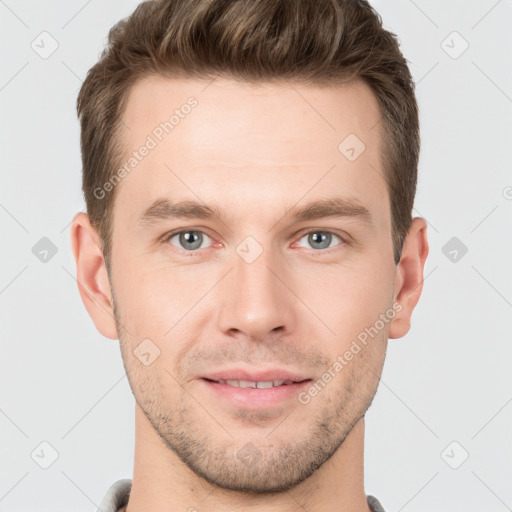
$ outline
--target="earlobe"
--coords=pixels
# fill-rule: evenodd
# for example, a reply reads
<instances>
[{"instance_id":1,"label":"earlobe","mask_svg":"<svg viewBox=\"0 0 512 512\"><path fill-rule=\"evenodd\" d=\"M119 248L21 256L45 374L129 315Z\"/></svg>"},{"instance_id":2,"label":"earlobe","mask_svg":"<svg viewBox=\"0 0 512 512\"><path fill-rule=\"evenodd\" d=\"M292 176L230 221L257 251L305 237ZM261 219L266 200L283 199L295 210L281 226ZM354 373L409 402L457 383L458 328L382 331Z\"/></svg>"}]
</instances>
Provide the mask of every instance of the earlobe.
<instances>
[{"instance_id":1,"label":"earlobe","mask_svg":"<svg viewBox=\"0 0 512 512\"><path fill-rule=\"evenodd\" d=\"M73 217L70 235L73 255L75 260L79 292L85 307L99 332L109 339L118 339L118 335L113 310L112 296L99 236L96 229L91 224L87 214L80 212Z\"/></svg>"},{"instance_id":2,"label":"earlobe","mask_svg":"<svg viewBox=\"0 0 512 512\"><path fill-rule=\"evenodd\" d=\"M401 304L401 308L391 323L389 333L389 338L399 338L404 336L409 331L412 313L419 300L423 286L423 274L425 262L429 251L427 236L427 225L425 219L417 217L413 219L411 227L405 240L403 245L401 258L396 268L395 291L394 301Z\"/></svg>"}]
</instances>

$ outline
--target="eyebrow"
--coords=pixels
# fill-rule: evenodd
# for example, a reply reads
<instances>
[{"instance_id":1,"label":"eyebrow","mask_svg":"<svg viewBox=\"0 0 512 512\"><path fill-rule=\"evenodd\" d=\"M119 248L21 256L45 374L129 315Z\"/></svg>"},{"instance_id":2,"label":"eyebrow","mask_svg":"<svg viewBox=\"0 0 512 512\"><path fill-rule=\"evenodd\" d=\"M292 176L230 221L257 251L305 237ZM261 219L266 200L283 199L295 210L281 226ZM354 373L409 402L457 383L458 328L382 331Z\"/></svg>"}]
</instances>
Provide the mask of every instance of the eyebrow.
<instances>
[{"instance_id":1,"label":"eyebrow","mask_svg":"<svg viewBox=\"0 0 512 512\"><path fill-rule=\"evenodd\" d=\"M299 208L291 208L283 217L289 216L297 221L304 221L315 220L329 217L340 218L358 218L368 224L373 226L373 219L369 210L362 205L352 200L341 197L332 198L313 201ZM194 201L188 200L173 203L168 198L161 198L156 200L139 216L138 221L140 225L148 225L172 219L188 218L203 219L217 218L226 219L226 215L216 206L211 206Z\"/></svg>"}]
</instances>

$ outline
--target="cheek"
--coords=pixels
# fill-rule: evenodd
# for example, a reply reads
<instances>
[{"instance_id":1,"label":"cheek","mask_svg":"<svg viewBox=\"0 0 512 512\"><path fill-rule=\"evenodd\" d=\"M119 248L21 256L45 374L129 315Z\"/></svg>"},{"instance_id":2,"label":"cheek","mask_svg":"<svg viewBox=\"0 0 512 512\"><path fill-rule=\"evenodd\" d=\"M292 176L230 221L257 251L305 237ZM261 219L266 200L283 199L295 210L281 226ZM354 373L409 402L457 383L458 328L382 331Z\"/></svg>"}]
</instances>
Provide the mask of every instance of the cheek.
<instances>
[{"instance_id":1,"label":"cheek","mask_svg":"<svg viewBox=\"0 0 512 512\"><path fill-rule=\"evenodd\" d=\"M363 330L372 325L379 319L379 315L386 312L390 308L393 289L394 277L393 267L378 261L366 262L361 260L350 264L341 265L327 269L321 265L308 267L308 271L300 273L303 277L296 280L294 289L299 296L335 334L333 338L338 348L340 343L347 344Z\"/></svg>"},{"instance_id":2,"label":"cheek","mask_svg":"<svg viewBox=\"0 0 512 512\"><path fill-rule=\"evenodd\" d=\"M198 304L205 305L202 299L208 300L207 293L218 279L211 265L199 265L175 266L166 261L158 261L142 258L126 259L117 266L114 284L116 298L128 329L136 339L150 338L160 346L168 346L171 339L174 352L181 350L174 338L182 339L182 331L185 325L191 336L190 320L196 318L199 311Z\"/></svg>"},{"instance_id":3,"label":"cheek","mask_svg":"<svg viewBox=\"0 0 512 512\"><path fill-rule=\"evenodd\" d=\"M194 329L190 321L205 311L210 311L208 293L225 271L221 262L214 261L180 265L173 264L164 256L149 257L144 255L136 256L117 258L113 266L116 297L123 310L125 318L138 338L171 339L181 332L184 326ZM283 267L283 278L299 300L290 294L290 307L303 308L305 304L336 333L336 339L353 336L369 325L373 324L390 305L394 280L394 266L383 257L381 248L359 254L353 253L340 257L340 263L330 264L305 260L296 260ZM129 255L128 247L119 247L119 254ZM303 317L305 322L309 324L317 319L309 320ZM300 325L291 328L300 330Z\"/></svg>"}]
</instances>

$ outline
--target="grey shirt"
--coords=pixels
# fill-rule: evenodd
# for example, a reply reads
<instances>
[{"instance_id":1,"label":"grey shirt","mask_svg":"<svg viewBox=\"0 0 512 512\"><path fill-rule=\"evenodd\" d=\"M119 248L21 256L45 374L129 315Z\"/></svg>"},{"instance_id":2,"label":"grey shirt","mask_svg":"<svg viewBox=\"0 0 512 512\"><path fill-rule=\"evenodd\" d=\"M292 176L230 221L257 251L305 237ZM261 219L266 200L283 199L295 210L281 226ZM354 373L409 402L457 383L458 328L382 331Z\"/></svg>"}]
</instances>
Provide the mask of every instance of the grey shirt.
<instances>
[{"instance_id":1,"label":"grey shirt","mask_svg":"<svg viewBox=\"0 0 512 512\"><path fill-rule=\"evenodd\" d=\"M101 502L97 511L98 512L116 512L121 508L126 505L130 493L132 480L130 479L122 479L114 483L108 490ZM374 497L370 495L367 495L367 502L372 512L385 512L379 501Z\"/></svg>"}]
</instances>

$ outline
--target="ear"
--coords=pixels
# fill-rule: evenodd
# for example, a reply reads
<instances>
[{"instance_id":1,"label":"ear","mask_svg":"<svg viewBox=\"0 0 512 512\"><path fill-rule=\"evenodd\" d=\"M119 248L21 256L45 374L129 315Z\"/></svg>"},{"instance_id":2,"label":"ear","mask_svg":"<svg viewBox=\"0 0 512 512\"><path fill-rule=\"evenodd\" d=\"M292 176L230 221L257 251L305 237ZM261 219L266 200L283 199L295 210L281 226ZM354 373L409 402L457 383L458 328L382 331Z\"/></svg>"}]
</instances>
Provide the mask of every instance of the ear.
<instances>
[{"instance_id":1,"label":"ear","mask_svg":"<svg viewBox=\"0 0 512 512\"><path fill-rule=\"evenodd\" d=\"M417 217L413 219L411 227L404 242L402 250L401 258L396 268L394 304L399 303L401 308L393 319L390 325L389 338L400 338L409 332L412 313L420 297L423 286L423 276L424 266L429 250L427 236L427 225L425 219Z\"/></svg>"},{"instance_id":2,"label":"ear","mask_svg":"<svg viewBox=\"0 0 512 512\"><path fill-rule=\"evenodd\" d=\"M111 290L101 245L101 241L96 229L91 224L87 214L80 212L73 217L70 235L73 253L76 265L79 292L85 307L99 332L106 337L112 339L118 339L118 335L114 316Z\"/></svg>"}]
</instances>

